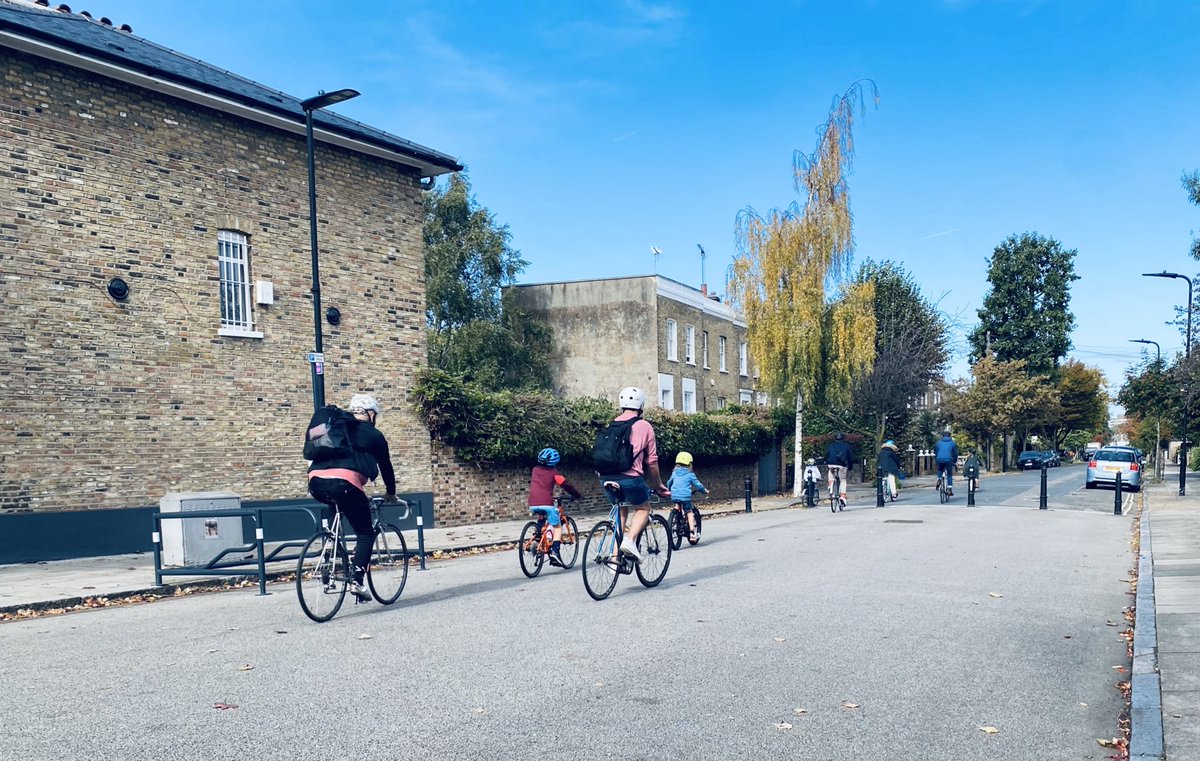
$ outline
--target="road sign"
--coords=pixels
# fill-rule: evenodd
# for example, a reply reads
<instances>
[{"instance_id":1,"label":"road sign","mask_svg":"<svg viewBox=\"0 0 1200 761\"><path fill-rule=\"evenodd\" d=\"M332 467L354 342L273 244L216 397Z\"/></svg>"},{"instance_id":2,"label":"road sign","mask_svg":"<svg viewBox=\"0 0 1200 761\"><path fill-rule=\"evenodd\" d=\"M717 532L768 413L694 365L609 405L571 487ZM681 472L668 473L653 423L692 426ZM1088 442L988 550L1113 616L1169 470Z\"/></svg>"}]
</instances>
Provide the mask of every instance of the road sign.
<instances>
[{"instance_id":1,"label":"road sign","mask_svg":"<svg viewBox=\"0 0 1200 761\"><path fill-rule=\"evenodd\" d=\"M313 352L309 352L307 355L307 361L310 363L315 363L324 364L324 358L323 353Z\"/></svg>"}]
</instances>

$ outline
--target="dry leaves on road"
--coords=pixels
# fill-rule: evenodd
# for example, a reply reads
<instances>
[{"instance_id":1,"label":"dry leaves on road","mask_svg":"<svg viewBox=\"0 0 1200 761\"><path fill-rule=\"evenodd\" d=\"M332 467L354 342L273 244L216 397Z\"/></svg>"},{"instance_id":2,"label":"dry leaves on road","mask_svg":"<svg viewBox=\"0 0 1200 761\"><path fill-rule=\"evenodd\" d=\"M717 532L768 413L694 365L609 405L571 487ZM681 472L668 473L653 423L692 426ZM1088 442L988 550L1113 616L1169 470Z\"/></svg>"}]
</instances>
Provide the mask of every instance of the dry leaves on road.
<instances>
[{"instance_id":1,"label":"dry leaves on road","mask_svg":"<svg viewBox=\"0 0 1200 761\"><path fill-rule=\"evenodd\" d=\"M357 639L362 640L368 640L373 638L372 635L365 633L359 635Z\"/></svg>"},{"instance_id":2,"label":"dry leaves on road","mask_svg":"<svg viewBox=\"0 0 1200 761\"><path fill-rule=\"evenodd\" d=\"M249 671L254 669L256 667L252 664L243 664L236 669L239 671Z\"/></svg>"},{"instance_id":3,"label":"dry leaves on road","mask_svg":"<svg viewBox=\"0 0 1200 761\"><path fill-rule=\"evenodd\" d=\"M786 641L787 640L783 637L777 637L773 638L776 643L782 643Z\"/></svg>"},{"instance_id":4,"label":"dry leaves on road","mask_svg":"<svg viewBox=\"0 0 1200 761\"><path fill-rule=\"evenodd\" d=\"M782 731L790 730L794 727L792 724L785 722L774 723L775 728Z\"/></svg>"},{"instance_id":5,"label":"dry leaves on road","mask_svg":"<svg viewBox=\"0 0 1200 761\"><path fill-rule=\"evenodd\" d=\"M236 709L238 706L235 704L231 704L219 701L213 704L213 708L219 710L225 710Z\"/></svg>"},{"instance_id":6,"label":"dry leaves on road","mask_svg":"<svg viewBox=\"0 0 1200 761\"><path fill-rule=\"evenodd\" d=\"M987 734L998 734L999 732L998 728L991 726L979 726L978 728L983 732Z\"/></svg>"},{"instance_id":7,"label":"dry leaves on road","mask_svg":"<svg viewBox=\"0 0 1200 761\"><path fill-rule=\"evenodd\" d=\"M990 592L989 597L996 599L1000 599L1004 597L1004 595L999 593L994 592Z\"/></svg>"},{"instance_id":8,"label":"dry leaves on road","mask_svg":"<svg viewBox=\"0 0 1200 761\"><path fill-rule=\"evenodd\" d=\"M793 712L797 715L802 715L807 714L807 709L801 708L795 708Z\"/></svg>"},{"instance_id":9,"label":"dry leaves on road","mask_svg":"<svg viewBox=\"0 0 1200 761\"><path fill-rule=\"evenodd\" d=\"M856 703L848 701L845 701L840 705L844 708L851 709L855 709L860 708L860 705Z\"/></svg>"}]
</instances>

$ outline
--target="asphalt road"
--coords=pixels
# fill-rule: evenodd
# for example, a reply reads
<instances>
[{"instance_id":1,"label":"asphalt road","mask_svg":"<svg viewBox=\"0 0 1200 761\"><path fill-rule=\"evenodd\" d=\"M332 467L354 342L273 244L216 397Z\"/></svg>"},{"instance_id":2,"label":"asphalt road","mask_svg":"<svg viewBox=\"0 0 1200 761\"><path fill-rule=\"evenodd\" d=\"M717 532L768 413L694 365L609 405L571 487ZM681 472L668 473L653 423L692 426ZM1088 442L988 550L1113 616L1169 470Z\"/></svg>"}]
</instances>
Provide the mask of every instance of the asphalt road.
<instances>
[{"instance_id":1,"label":"asphalt road","mask_svg":"<svg viewBox=\"0 0 1200 761\"><path fill-rule=\"evenodd\" d=\"M704 759L1107 759L1096 739L1115 737L1123 701L1115 683L1129 678L1122 610L1128 603L1131 518L1111 516L1111 492L1073 492L1083 481L1079 468L1062 468L1063 504L1096 498L1096 508L1038 510L1026 502L1035 474L985 479L979 509L967 510L963 496L946 506L917 504L922 488L886 508L786 510L711 519L700 546L676 552L662 587L644 590L633 577L622 577L611 599L595 603L584 592L579 569L524 579L513 551L434 563L429 571L411 573L403 599L393 607L348 604L334 621L318 626L302 616L291 587L279 585L264 599L249 589L0 625L0 744L8 758L45 759L557 758Z\"/></svg>"},{"instance_id":2,"label":"asphalt road","mask_svg":"<svg viewBox=\"0 0 1200 761\"><path fill-rule=\"evenodd\" d=\"M1047 508L1113 512L1115 492L1109 485L1092 490L1085 489L1085 466L1080 463L1047 469ZM1041 470L1028 470L997 474L983 474L976 495L976 506L983 507L1001 506L1036 509L1039 505ZM901 488L901 499L895 504L937 505L939 497L933 488ZM958 472L954 480L954 494L946 507L964 507L967 502L966 480ZM1125 490L1122 494L1123 512L1127 512L1138 496ZM859 498L849 507L874 507L874 500Z\"/></svg>"}]
</instances>

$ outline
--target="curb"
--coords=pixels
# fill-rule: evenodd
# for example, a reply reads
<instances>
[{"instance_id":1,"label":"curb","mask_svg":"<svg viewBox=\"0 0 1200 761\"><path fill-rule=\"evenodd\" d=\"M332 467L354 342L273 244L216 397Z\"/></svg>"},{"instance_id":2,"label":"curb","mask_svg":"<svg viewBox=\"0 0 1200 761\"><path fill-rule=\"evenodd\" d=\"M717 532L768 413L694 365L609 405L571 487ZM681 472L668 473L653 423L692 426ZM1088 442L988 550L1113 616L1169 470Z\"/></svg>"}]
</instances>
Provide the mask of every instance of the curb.
<instances>
[{"instance_id":1,"label":"curb","mask_svg":"<svg viewBox=\"0 0 1200 761\"><path fill-rule=\"evenodd\" d=\"M1129 755L1130 761L1162 761L1165 752L1160 679L1157 654L1157 639L1151 532L1149 511L1143 507L1140 519L1140 535L1137 590L1135 600L1135 614L1131 687L1130 733Z\"/></svg>"}]
</instances>

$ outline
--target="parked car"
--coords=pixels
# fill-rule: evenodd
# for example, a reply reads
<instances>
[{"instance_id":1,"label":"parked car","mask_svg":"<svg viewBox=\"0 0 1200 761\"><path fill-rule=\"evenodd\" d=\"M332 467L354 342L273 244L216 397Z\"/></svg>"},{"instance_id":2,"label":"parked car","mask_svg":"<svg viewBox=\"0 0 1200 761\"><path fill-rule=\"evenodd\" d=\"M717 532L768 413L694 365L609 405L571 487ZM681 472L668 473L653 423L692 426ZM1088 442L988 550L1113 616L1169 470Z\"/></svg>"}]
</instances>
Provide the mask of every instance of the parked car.
<instances>
[{"instance_id":1,"label":"parked car","mask_svg":"<svg viewBox=\"0 0 1200 761\"><path fill-rule=\"evenodd\" d=\"M1029 469L1040 469L1043 463L1046 459L1046 453L1041 451L1029 450L1020 453L1015 462L1017 468L1022 470Z\"/></svg>"},{"instance_id":2,"label":"parked car","mask_svg":"<svg viewBox=\"0 0 1200 761\"><path fill-rule=\"evenodd\" d=\"M1136 449L1124 447L1102 447L1090 460L1086 469L1085 488L1092 489L1101 484L1115 486L1117 474L1121 474L1123 488L1136 492L1140 490L1142 469Z\"/></svg>"},{"instance_id":3,"label":"parked car","mask_svg":"<svg viewBox=\"0 0 1200 761\"><path fill-rule=\"evenodd\" d=\"M1050 450L1044 450L1042 453L1046 462L1048 467L1057 467L1061 466L1061 458L1057 452Z\"/></svg>"}]
</instances>

